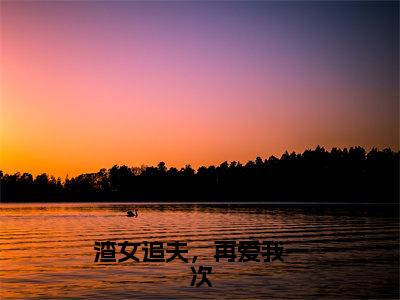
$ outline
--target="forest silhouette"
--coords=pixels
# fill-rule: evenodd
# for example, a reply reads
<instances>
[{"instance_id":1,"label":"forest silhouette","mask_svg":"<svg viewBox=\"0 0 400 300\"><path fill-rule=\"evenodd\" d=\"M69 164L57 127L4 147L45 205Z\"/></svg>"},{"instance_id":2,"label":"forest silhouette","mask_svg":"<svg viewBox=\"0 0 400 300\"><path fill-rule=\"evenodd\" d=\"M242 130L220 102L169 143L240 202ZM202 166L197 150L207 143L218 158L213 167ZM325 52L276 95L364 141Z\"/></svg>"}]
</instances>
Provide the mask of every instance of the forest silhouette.
<instances>
[{"instance_id":1,"label":"forest silhouette","mask_svg":"<svg viewBox=\"0 0 400 300\"><path fill-rule=\"evenodd\" d=\"M399 160L400 152L395 152L390 149L379 150L374 147L368 154L362 147L333 148L330 152L319 146L312 150L306 150L301 154L286 152L279 158L272 156L267 159L257 158L244 164L226 161L217 166L203 166L195 170L189 165L179 170L173 167L169 168L162 161L156 166L131 167L114 165L111 169L102 169L95 173L89 173L62 180L44 173L34 177L28 173L3 174L0 170L1 202L13 202L102 201L113 202L128 201L280 201L301 202L305 201L328 202L353 202L397 203L399 199Z\"/></svg>"}]
</instances>

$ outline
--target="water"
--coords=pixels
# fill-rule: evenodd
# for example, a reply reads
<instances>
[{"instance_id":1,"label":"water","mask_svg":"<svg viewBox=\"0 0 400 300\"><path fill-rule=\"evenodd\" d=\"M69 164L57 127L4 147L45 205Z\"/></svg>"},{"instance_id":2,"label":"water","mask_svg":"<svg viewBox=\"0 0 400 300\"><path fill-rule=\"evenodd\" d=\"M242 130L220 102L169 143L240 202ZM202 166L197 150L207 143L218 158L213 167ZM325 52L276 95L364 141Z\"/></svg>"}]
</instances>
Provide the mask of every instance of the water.
<instances>
[{"instance_id":1,"label":"water","mask_svg":"<svg viewBox=\"0 0 400 300\"><path fill-rule=\"evenodd\" d=\"M262 299L267 298L380 298L397 299L399 295L399 228L398 207L388 207L373 205L350 206L346 205L250 205L204 204L200 205L168 204L47 204L0 204L0 298L14 297L19 298L115 298L226 298ZM139 249L137 256L142 260L138 263L131 260L112 265L94 263L96 253L93 242L107 240L121 242L126 240L134 242L153 241L179 241L188 243L188 264L178 260L170 262L142 262L143 252ZM283 262L277 260L269 262L227 262L224 258L215 263L215 241L226 239L239 241L248 240L274 240L284 242ZM212 266L212 274L207 275L213 287L203 285L199 287L190 286L192 278L191 261L193 256L199 256L194 266ZM126 218L126 211L135 208L139 210L139 218ZM117 259L122 256L117 246Z\"/></svg>"}]
</instances>

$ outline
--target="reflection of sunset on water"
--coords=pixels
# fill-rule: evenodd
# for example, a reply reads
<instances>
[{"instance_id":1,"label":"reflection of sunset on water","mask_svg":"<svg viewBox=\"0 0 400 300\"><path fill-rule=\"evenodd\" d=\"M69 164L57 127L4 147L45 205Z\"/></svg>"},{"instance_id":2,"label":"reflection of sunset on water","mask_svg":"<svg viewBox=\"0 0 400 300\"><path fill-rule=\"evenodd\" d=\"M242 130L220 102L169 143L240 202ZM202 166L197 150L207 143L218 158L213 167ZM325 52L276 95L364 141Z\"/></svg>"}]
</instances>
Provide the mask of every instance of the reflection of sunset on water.
<instances>
[{"instance_id":1,"label":"reflection of sunset on water","mask_svg":"<svg viewBox=\"0 0 400 300\"><path fill-rule=\"evenodd\" d=\"M250 288L255 298L296 296L306 298L321 294L333 297L338 291L331 287L340 286L342 297L353 298L362 295L383 297L395 295L398 278L398 218L380 214L381 206L369 209L361 206L356 208L323 206L319 209L305 206L277 205L273 206L261 205L130 204L61 204L1 204L0 209L0 278L1 284L0 297L12 297L25 298L30 296L47 297L122 297L134 294L138 297L165 298L195 298L232 296L246 298ZM213 266L213 272L210 276L213 286L209 289L201 287L201 292L190 286L191 277L190 264L179 261L156 263L128 261L114 265L95 265L95 258L94 241L142 241L179 241L188 243L188 257L198 256L198 264ZM278 240L284 242L284 261L258 262L215 262L215 244L216 240ZM128 218L125 213L130 209L139 209L139 218ZM359 285L368 285L371 289L359 290ZM381 288L379 294L373 294L373 288Z\"/></svg>"}]
</instances>

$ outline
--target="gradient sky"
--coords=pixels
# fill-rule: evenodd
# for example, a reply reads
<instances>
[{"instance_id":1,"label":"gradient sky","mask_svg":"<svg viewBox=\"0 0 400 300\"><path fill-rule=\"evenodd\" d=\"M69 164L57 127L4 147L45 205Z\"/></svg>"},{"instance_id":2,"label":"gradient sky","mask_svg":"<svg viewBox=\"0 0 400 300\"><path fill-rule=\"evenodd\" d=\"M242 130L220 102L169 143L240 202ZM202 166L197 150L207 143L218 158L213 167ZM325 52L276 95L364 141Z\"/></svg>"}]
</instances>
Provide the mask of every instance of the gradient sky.
<instances>
[{"instance_id":1,"label":"gradient sky","mask_svg":"<svg viewBox=\"0 0 400 300\"><path fill-rule=\"evenodd\" d=\"M399 2L101 2L97 1L37 2L1 1L1 169L6 172L26 171L36 174L44 172L58 176L75 175L118 164L134 166L154 165L163 160L169 166L181 167L188 162L195 167L235 160L245 162L258 156L280 155L285 151L302 151L317 145L345 147L360 145L369 150L372 146L399 149L399 87Z\"/></svg>"}]
</instances>

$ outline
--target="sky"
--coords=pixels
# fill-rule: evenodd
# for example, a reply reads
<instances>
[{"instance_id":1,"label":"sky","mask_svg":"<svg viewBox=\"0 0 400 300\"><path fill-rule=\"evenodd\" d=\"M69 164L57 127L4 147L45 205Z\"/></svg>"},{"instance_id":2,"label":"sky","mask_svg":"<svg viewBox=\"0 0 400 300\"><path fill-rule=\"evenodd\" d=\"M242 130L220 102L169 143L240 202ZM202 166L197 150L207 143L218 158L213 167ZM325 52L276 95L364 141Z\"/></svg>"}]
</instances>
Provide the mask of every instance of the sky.
<instances>
[{"instance_id":1,"label":"sky","mask_svg":"<svg viewBox=\"0 0 400 300\"><path fill-rule=\"evenodd\" d=\"M36 175L44 172L62 177L97 171L101 168L125 164L129 166L155 165L160 161L179 168L187 164L197 167L235 160L244 163L257 157L280 156L285 150L300 152L320 145L326 148L355 146L399 149L399 2L356 2L186 1L149 2L131 1L0 1L1 74L0 131L0 169L7 173L28 172Z\"/></svg>"}]
</instances>

